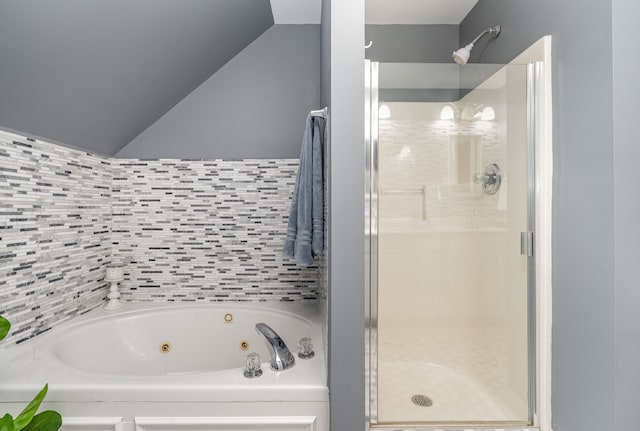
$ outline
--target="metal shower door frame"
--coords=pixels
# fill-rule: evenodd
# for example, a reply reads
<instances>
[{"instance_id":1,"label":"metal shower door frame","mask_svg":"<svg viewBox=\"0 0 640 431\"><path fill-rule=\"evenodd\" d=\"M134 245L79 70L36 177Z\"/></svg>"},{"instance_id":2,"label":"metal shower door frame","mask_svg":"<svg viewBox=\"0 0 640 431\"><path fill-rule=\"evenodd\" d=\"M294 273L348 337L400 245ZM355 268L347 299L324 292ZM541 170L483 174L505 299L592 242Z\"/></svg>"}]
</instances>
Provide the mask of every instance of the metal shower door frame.
<instances>
[{"instance_id":1,"label":"metal shower door frame","mask_svg":"<svg viewBox=\"0 0 640 431\"><path fill-rule=\"evenodd\" d=\"M377 329L378 323L378 200L379 191L378 176L379 172L378 159L378 147L379 143L378 126L378 110L372 108L378 106L379 99L378 92L379 63L365 60L365 185L365 203L367 207L365 211L365 227L368 227L368 235L365 235L365 250L369 253L365 260L365 279L369 280L365 288L365 308L367 315L366 326L368 354L366 368L367 373L366 386L366 412L367 424L377 424L377 386L373 383L377 381L378 357Z\"/></svg>"},{"instance_id":2,"label":"metal shower door frame","mask_svg":"<svg viewBox=\"0 0 640 431\"><path fill-rule=\"evenodd\" d=\"M374 427L378 430L386 429L378 425L377 385L378 351L378 244L379 164L378 154L379 146L378 114L379 94L379 62L365 60L365 207L365 227L368 231L365 236L365 278L366 346L368 353L365 358L366 366L365 409L367 428ZM540 62L526 64L527 155L527 207L527 229L535 235L536 227L535 211L536 195L535 161L536 157L536 121L540 88L539 83L544 72L544 65ZM527 259L528 356L529 426L538 427L537 408L537 360L536 281L536 250ZM500 429L522 430L530 428L520 426L514 428L505 423ZM433 429L430 425L425 423L423 429ZM442 424L437 424L435 428L442 429Z\"/></svg>"}]
</instances>

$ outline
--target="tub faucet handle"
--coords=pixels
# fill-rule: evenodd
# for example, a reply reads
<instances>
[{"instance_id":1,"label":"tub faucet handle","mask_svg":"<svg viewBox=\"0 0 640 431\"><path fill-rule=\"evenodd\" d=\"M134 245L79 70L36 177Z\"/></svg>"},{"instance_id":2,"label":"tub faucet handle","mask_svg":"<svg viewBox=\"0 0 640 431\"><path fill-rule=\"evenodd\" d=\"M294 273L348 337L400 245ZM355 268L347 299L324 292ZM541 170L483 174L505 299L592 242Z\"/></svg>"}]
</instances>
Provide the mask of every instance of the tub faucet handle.
<instances>
[{"instance_id":1,"label":"tub faucet handle","mask_svg":"<svg viewBox=\"0 0 640 431\"><path fill-rule=\"evenodd\" d=\"M247 355L245 359L245 367L244 376L247 378L254 378L258 377L262 375L261 362L260 357L258 353L252 352Z\"/></svg>"},{"instance_id":2,"label":"tub faucet handle","mask_svg":"<svg viewBox=\"0 0 640 431\"><path fill-rule=\"evenodd\" d=\"M298 357L302 359L309 359L313 358L315 354L313 350L313 345L311 339L307 337L303 337L299 343L299 350Z\"/></svg>"}]
</instances>

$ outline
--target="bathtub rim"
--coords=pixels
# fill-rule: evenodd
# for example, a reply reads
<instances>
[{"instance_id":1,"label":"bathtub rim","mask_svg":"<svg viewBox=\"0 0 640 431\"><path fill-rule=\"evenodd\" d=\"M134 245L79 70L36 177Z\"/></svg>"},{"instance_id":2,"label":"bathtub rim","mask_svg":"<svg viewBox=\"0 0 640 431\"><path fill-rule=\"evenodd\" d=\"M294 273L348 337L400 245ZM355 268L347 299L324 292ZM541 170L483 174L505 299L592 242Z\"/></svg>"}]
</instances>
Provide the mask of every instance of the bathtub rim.
<instances>
[{"instance_id":1,"label":"bathtub rim","mask_svg":"<svg viewBox=\"0 0 640 431\"><path fill-rule=\"evenodd\" d=\"M176 303L128 302L122 309L108 312L99 307L59 325L47 332L23 343L0 350L0 402L20 402L29 401L45 383L49 383L48 402L116 401L235 402L266 401L328 401L327 377L320 314L317 304L263 302L259 303ZM289 314L308 323L316 340L316 354L313 360L308 361L298 360L292 369L279 372L270 371L267 361L263 361L263 376L257 379L247 379L243 377L240 367L203 373L160 376L119 376L88 372L71 367L55 359L55 352L41 350L46 346L53 346L57 335L80 325L120 316L132 315L140 311L151 313L165 309L175 310L194 307L224 310L256 310Z\"/></svg>"},{"instance_id":2,"label":"bathtub rim","mask_svg":"<svg viewBox=\"0 0 640 431\"><path fill-rule=\"evenodd\" d=\"M271 313L275 312L303 322L309 326L312 335L318 345L316 349L320 353L324 351L322 345L317 343L318 339L322 344L322 340L319 335L317 325L312 319L285 309L276 309L268 307L262 307L247 305L238 305L196 304L164 305L156 303L126 303L122 308L112 311L108 311L101 307L83 315L79 316L52 330L44 337L33 345L34 357L37 359L43 355L53 354L58 365L62 367L72 369L91 376L97 375L108 376L115 378L136 378L135 374L120 375L112 373L86 370L74 367L61 360L55 352L55 345L58 341L63 342L74 336L73 331L82 330L83 326L98 324L113 319L126 319L149 316L165 311L178 312L194 308L205 309L209 308L219 310L219 312L230 312L257 311ZM209 374L218 372L223 370L166 375L139 375L143 379L164 378L174 376L178 377L193 374ZM289 345L293 349L294 345L290 339ZM56 340L57 336L60 336L60 340Z\"/></svg>"}]
</instances>

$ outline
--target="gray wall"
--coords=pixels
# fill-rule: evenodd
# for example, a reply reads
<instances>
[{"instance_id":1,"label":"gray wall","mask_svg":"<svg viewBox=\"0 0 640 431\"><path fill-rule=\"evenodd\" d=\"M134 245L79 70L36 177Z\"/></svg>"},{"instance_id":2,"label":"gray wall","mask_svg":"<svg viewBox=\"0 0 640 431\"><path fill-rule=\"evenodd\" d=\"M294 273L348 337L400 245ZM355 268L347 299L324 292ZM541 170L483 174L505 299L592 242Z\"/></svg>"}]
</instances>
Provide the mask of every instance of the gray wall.
<instances>
[{"instance_id":1,"label":"gray wall","mask_svg":"<svg viewBox=\"0 0 640 431\"><path fill-rule=\"evenodd\" d=\"M640 410L637 405L640 398L640 297L640 267L638 263L638 245L640 241L640 224L637 217L640 212L640 201L637 188L640 157L640 149L637 122L640 117L640 82L638 78L640 69L640 57L637 53L638 28L637 19L640 14L640 4L635 0L613 0L613 75L614 97L614 139L615 221L616 288L616 431L631 431L640 428Z\"/></svg>"},{"instance_id":2,"label":"gray wall","mask_svg":"<svg viewBox=\"0 0 640 431\"><path fill-rule=\"evenodd\" d=\"M365 51L365 57L374 61L387 62L450 62L452 52L458 48L459 26L455 25L365 25L365 38L367 45L370 41L374 44Z\"/></svg>"},{"instance_id":3,"label":"gray wall","mask_svg":"<svg viewBox=\"0 0 640 431\"><path fill-rule=\"evenodd\" d=\"M364 402L364 216L364 20L364 0L323 0L331 8L325 11L325 24L330 30L330 51L331 60L330 75L331 79L330 96L330 157L329 270L329 383L331 408L331 431L361 431L365 429ZM330 20L327 24L327 14Z\"/></svg>"},{"instance_id":4,"label":"gray wall","mask_svg":"<svg viewBox=\"0 0 640 431\"><path fill-rule=\"evenodd\" d=\"M331 8L331 0L322 1L321 20L321 103L322 107L330 105L331 97L331 22L330 18Z\"/></svg>"},{"instance_id":5,"label":"gray wall","mask_svg":"<svg viewBox=\"0 0 640 431\"><path fill-rule=\"evenodd\" d=\"M255 41L152 125L116 154L117 157L160 158L158 157L239 159L244 158L299 158L305 119L309 111L320 107L320 25L274 25Z\"/></svg>"},{"instance_id":6,"label":"gray wall","mask_svg":"<svg viewBox=\"0 0 640 431\"><path fill-rule=\"evenodd\" d=\"M469 41L485 28L500 22L503 30L498 38L488 43L488 37L477 44L472 53L472 61L494 63L507 62L543 35L553 35L554 178L553 183L553 382L553 428L558 431L573 430L590 431L613 430L615 426L614 351L614 245L612 75L611 0L594 0L587 3L580 0L481 0L460 25L460 40Z\"/></svg>"},{"instance_id":7,"label":"gray wall","mask_svg":"<svg viewBox=\"0 0 640 431\"><path fill-rule=\"evenodd\" d=\"M366 24L365 29L365 39L366 43L372 42L372 47L365 49L365 58L373 61L395 63L451 63L451 56L453 51L459 48L459 25L378 25ZM396 88L390 89L380 88L380 101L393 102L397 101L410 102L449 102L459 100L462 93L457 89L420 89L414 88L400 89Z\"/></svg>"},{"instance_id":8,"label":"gray wall","mask_svg":"<svg viewBox=\"0 0 640 431\"><path fill-rule=\"evenodd\" d=\"M269 0L138 0L133 2L126 0L23 0L0 2L0 126L63 143L97 153L111 155L124 146L272 25L273 19Z\"/></svg>"}]
</instances>

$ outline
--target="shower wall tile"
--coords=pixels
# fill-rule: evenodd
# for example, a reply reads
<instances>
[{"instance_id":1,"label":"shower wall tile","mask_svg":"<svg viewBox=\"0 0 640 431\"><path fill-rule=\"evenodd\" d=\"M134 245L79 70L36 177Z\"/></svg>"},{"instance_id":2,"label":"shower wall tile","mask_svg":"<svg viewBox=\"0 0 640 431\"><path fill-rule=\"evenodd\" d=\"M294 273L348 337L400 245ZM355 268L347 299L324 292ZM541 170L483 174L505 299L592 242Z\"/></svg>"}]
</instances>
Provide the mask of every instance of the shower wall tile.
<instances>
[{"instance_id":1,"label":"shower wall tile","mask_svg":"<svg viewBox=\"0 0 640 431\"><path fill-rule=\"evenodd\" d=\"M111 247L110 231L111 227L111 163L109 159L0 131L0 314L10 319L13 327L3 346L13 342L21 342L49 329L54 325L95 308L106 296L103 265L109 262Z\"/></svg>"},{"instance_id":2,"label":"shower wall tile","mask_svg":"<svg viewBox=\"0 0 640 431\"><path fill-rule=\"evenodd\" d=\"M318 267L302 268L282 257L282 248L287 226L288 213L298 164L296 160L191 161L187 160L123 160L113 160L113 220L112 243L113 259L127 264L127 274L121 288L123 299L138 301L306 301L318 299Z\"/></svg>"},{"instance_id":3,"label":"shower wall tile","mask_svg":"<svg viewBox=\"0 0 640 431\"><path fill-rule=\"evenodd\" d=\"M387 226L393 226L394 220L405 226L407 222L426 222L430 227L445 229L466 229L480 226L503 227L506 222L502 193L491 195L482 194L480 187L471 183L472 173L480 173L488 163L497 163L504 169L505 158L500 149L501 136L499 123L486 121L444 121L439 119L440 110L446 104L434 103L389 103L393 116L388 119L381 119L379 125L379 179L380 195L379 199L381 223L387 222ZM462 181L452 181L455 140L474 140L476 159L470 164L475 164L476 171L460 174Z\"/></svg>"}]
</instances>

